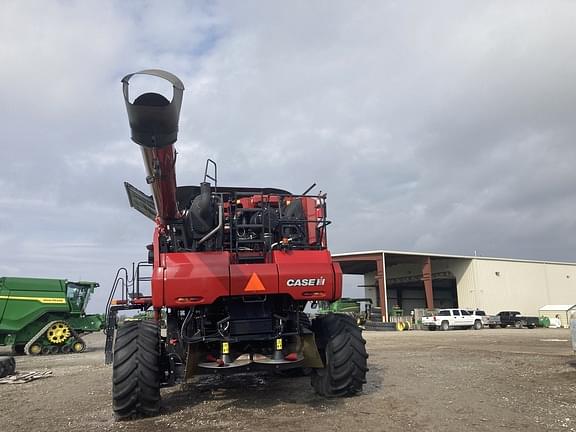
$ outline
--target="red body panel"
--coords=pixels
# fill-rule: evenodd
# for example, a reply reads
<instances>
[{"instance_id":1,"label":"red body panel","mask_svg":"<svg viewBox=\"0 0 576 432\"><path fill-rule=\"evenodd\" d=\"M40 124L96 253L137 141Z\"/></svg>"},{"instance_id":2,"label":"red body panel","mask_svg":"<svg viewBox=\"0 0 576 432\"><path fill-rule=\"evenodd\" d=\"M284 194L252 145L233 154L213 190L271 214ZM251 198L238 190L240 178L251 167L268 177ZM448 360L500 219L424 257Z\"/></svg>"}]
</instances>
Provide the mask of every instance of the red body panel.
<instances>
[{"instance_id":1,"label":"red body panel","mask_svg":"<svg viewBox=\"0 0 576 432\"><path fill-rule=\"evenodd\" d=\"M230 252L212 252L192 253L182 252L164 254L166 269L164 273L164 306L171 307L187 307L200 304L210 304L215 302L219 297L228 296L230 292Z\"/></svg>"},{"instance_id":2,"label":"red body panel","mask_svg":"<svg viewBox=\"0 0 576 432\"><path fill-rule=\"evenodd\" d=\"M231 286L231 295L251 295L278 294L278 270L276 264L234 264L230 266ZM259 279L260 283L257 281L250 281L254 274Z\"/></svg>"},{"instance_id":3,"label":"red body panel","mask_svg":"<svg viewBox=\"0 0 576 432\"><path fill-rule=\"evenodd\" d=\"M335 276L335 283L334 300L338 300L342 297L343 283L343 273L342 271L339 263L333 262L332 264Z\"/></svg>"},{"instance_id":4,"label":"red body panel","mask_svg":"<svg viewBox=\"0 0 576 432\"><path fill-rule=\"evenodd\" d=\"M279 274L279 291L282 293L288 293L296 300L334 300L337 283L330 253L328 250L304 250L302 251L273 251L273 260L277 263ZM341 285L341 278L338 283Z\"/></svg>"},{"instance_id":5,"label":"red body panel","mask_svg":"<svg viewBox=\"0 0 576 432\"><path fill-rule=\"evenodd\" d=\"M301 251L272 251L272 263L262 264L230 264L232 256L230 252L185 252L160 254L160 266L154 268L152 283L152 295L154 307L184 307L211 304L221 297L232 296L288 294L295 300L334 300L340 298L342 289L342 274L339 264L333 263L329 250L303 250ZM250 280L256 276L255 282Z\"/></svg>"}]
</instances>

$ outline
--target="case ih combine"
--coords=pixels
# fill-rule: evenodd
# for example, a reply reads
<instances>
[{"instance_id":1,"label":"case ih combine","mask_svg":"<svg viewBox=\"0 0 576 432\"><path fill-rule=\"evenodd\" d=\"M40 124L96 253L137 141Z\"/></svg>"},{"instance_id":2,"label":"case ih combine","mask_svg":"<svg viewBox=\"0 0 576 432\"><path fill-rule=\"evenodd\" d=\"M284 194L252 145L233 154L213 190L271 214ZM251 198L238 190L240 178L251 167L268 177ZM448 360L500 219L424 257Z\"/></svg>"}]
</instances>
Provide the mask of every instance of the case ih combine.
<instances>
[{"instance_id":1,"label":"case ih combine","mask_svg":"<svg viewBox=\"0 0 576 432\"><path fill-rule=\"evenodd\" d=\"M201 373L228 373L261 370L280 370L312 368L311 383L316 393L328 397L350 396L361 391L367 370L367 355L361 331L352 318L339 314L328 314L310 321L303 310L308 302L333 301L341 298L342 274L338 264L333 262L326 241L326 195L295 195L283 190L271 188L221 187L217 183L216 164L209 160L200 186L177 187L175 173L177 131L184 86L176 76L161 70L147 70L125 76L122 81L132 138L141 148L152 195L148 196L126 183L131 205L155 221L152 244L148 246L148 262L152 267L150 297L139 293L139 275L142 263L137 266L131 280L118 278L111 295L107 319L107 362L113 361L113 409L118 419L159 413L161 388ZM152 75L169 81L173 87L172 101L157 93L142 93L131 102L128 82L137 74ZM117 312L126 309L154 310L155 319L128 322L115 330ZM166 329L161 332L160 319L165 316ZM119 285L122 297L112 300Z\"/></svg>"}]
</instances>

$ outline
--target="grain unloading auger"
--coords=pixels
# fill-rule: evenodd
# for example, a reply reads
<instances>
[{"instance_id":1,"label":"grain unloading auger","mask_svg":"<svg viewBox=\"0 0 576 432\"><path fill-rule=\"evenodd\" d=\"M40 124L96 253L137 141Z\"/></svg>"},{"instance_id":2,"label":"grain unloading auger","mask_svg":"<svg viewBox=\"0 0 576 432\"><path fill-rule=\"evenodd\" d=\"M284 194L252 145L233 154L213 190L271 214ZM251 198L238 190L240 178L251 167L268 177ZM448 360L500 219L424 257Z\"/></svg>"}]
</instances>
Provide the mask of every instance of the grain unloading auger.
<instances>
[{"instance_id":1,"label":"grain unloading auger","mask_svg":"<svg viewBox=\"0 0 576 432\"><path fill-rule=\"evenodd\" d=\"M115 288L111 294L107 319L107 360L113 362L113 408L117 418L157 414L160 407L160 388L201 373L228 373L261 370L299 370L312 367L311 383L317 393L327 397L349 396L361 391L367 371L367 355L361 331L352 318L339 314L328 314L310 321L304 311L307 302L334 301L341 297L342 273L338 264L333 262L326 241L326 195L295 195L280 189L268 188L222 187L217 184L216 165L208 160L203 182L198 186L177 187L175 173L176 153L174 149L184 86L177 77L165 71L147 70L136 73L164 78L173 85L172 101L157 93L143 93L130 102L129 83L134 73L122 79L132 138L141 148L152 193L151 197L126 184L131 205L155 221L152 244L148 246L148 262L152 267L150 297L139 294L139 275L142 264L137 265L131 283L125 270L122 284L119 278L114 288L121 286L121 297L113 300ZM125 308L152 311L154 319L132 321L116 328L116 314Z\"/></svg>"}]
</instances>

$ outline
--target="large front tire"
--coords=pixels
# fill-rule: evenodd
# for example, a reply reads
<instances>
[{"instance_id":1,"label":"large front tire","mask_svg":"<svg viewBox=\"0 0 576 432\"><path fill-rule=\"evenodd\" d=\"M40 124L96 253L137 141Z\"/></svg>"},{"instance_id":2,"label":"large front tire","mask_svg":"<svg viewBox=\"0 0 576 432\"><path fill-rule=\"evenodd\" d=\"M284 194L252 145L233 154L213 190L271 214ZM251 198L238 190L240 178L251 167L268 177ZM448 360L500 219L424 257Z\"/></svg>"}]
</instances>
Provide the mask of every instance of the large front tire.
<instances>
[{"instance_id":1,"label":"large front tire","mask_svg":"<svg viewBox=\"0 0 576 432\"><path fill-rule=\"evenodd\" d=\"M365 341L362 336L362 331L351 317L340 314L329 314L315 319L312 324L312 329L315 334L316 342L325 367L318 369L313 369L311 377L311 383L317 394L326 397L342 397L354 395L362 391L363 384L366 382L367 362L368 355L365 346Z\"/></svg>"},{"instance_id":2,"label":"large front tire","mask_svg":"<svg viewBox=\"0 0 576 432\"><path fill-rule=\"evenodd\" d=\"M113 369L113 383L112 390L114 414L118 420L141 416L152 416L159 413L160 405L160 332L157 323L153 321L139 321L128 323L118 329L115 341Z\"/></svg>"}]
</instances>

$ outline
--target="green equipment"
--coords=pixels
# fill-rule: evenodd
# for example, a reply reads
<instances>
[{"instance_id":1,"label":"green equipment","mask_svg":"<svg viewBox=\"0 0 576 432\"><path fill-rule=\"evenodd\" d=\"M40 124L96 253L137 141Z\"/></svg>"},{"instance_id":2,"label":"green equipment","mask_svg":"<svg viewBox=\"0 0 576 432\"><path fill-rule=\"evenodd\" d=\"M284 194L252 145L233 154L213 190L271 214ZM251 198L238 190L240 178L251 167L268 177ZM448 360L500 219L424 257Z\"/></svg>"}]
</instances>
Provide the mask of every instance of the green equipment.
<instances>
[{"instance_id":1,"label":"green equipment","mask_svg":"<svg viewBox=\"0 0 576 432\"><path fill-rule=\"evenodd\" d=\"M368 298L342 298L333 302L324 301L318 302L317 307L316 315L322 315L332 313L337 313L346 314L352 316L359 325L363 325L366 320L371 318L370 317L372 306L372 300Z\"/></svg>"},{"instance_id":2,"label":"green equipment","mask_svg":"<svg viewBox=\"0 0 576 432\"><path fill-rule=\"evenodd\" d=\"M86 344L81 338L81 334L99 331L104 327L104 319L100 314L86 315L85 311L90 296L100 284L93 282L73 282L57 279L2 277L0 281L0 346L11 346L15 353L31 355L69 353L77 353L85 350Z\"/></svg>"}]
</instances>

